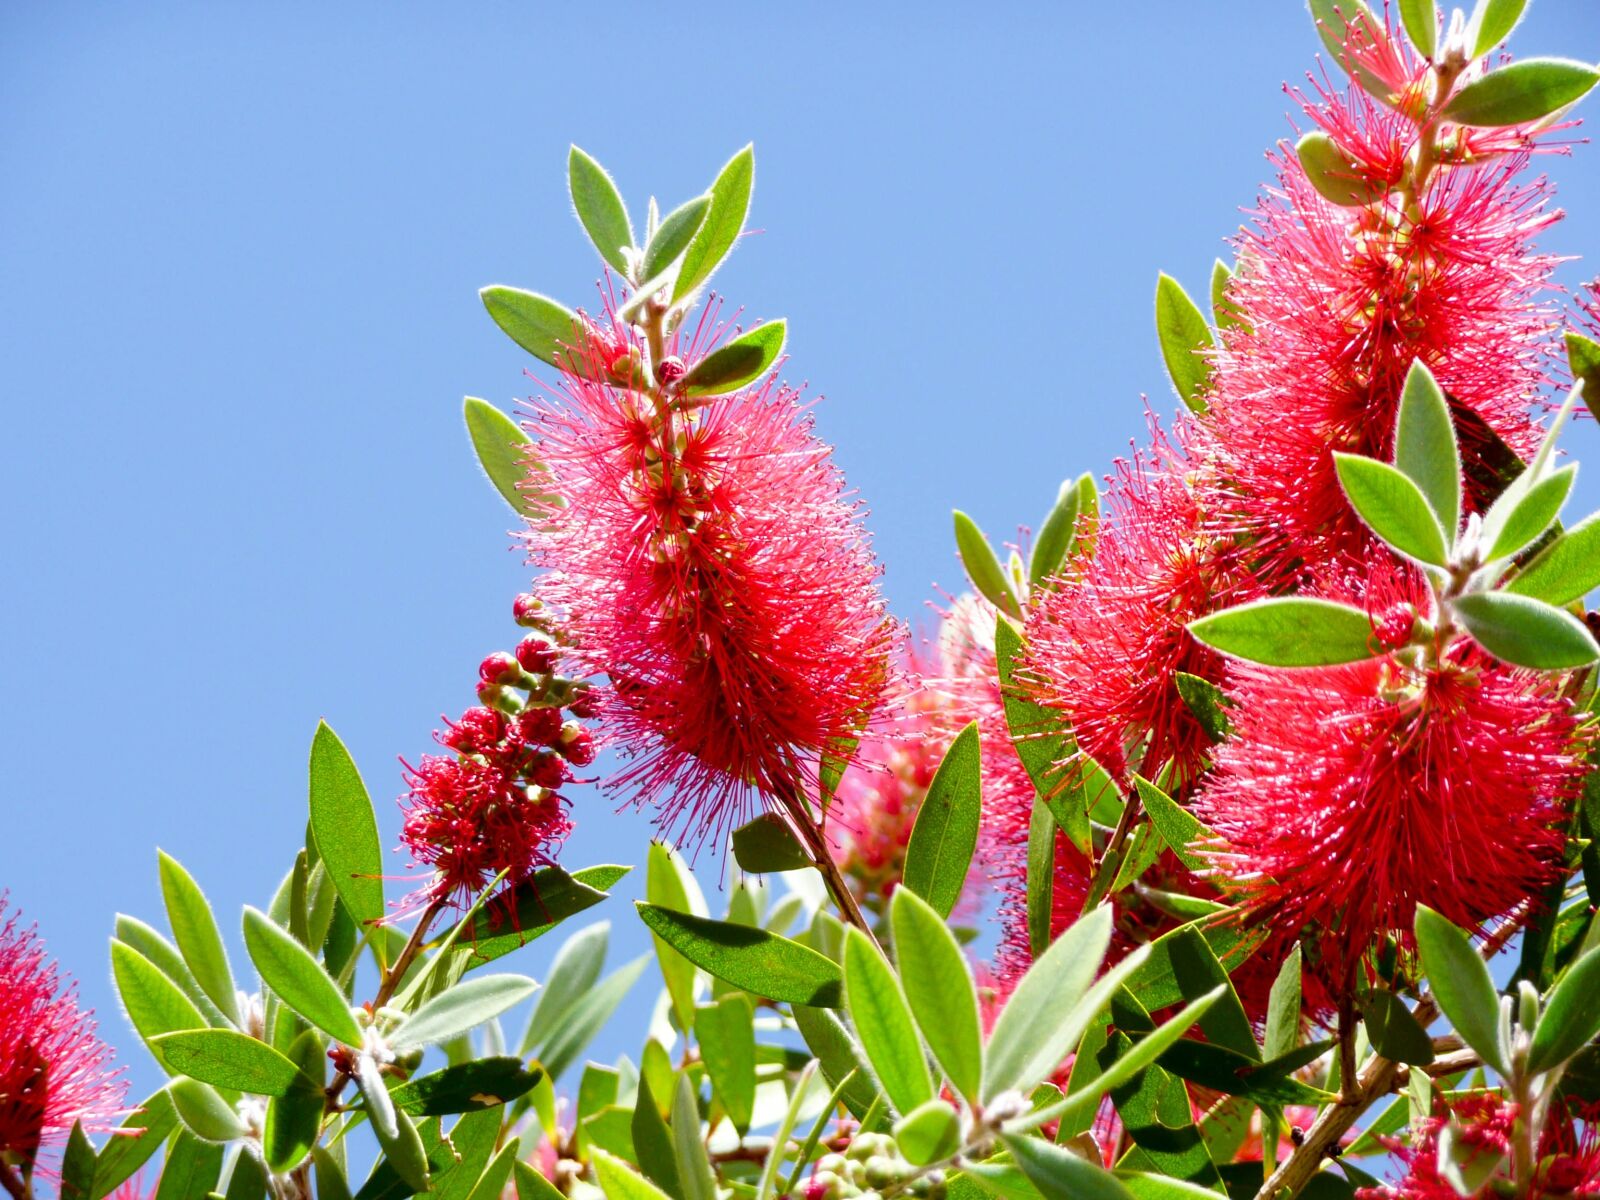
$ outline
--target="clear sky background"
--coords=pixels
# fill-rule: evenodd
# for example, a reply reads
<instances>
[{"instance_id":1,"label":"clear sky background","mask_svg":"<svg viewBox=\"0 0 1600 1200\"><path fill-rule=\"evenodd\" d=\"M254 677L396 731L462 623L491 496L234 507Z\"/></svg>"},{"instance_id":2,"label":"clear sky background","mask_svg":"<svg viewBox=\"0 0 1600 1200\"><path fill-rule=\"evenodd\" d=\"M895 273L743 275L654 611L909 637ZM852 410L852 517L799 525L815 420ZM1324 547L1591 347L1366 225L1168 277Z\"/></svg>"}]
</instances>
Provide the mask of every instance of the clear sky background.
<instances>
[{"instance_id":1,"label":"clear sky background","mask_svg":"<svg viewBox=\"0 0 1600 1200\"><path fill-rule=\"evenodd\" d=\"M0 704L9 745L0 793L0 880L82 986L142 1092L158 1079L112 1000L106 944L116 910L158 919L157 844L191 868L233 931L241 903L264 904L301 840L308 740L325 716L356 753L392 841L402 756L425 753L439 716L470 704L478 658L515 642L508 606L527 575L506 537L510 513L476 472L459 418L463 393L510 405L533 390L520 374L529 361L481 311L476 288L500 281L591 304L599 268L566 204L563 159L574 140L611 168L638 214L651 190L669 207L703 189L729 153L753 139L758 162L751 228L718 284L749 316L790 318L790 375L824 394L817 423L867 504L896 612L922 618L936 583L958 586L948 510L964 506L995 536L1040 519L1062 477L1104 469L1143 429L1141 393L1172 409L1151 326L1156 272L1170 270L1197 295L1267 169L1261 152L1289 130L1282 81L1302 81L1319 45L1299 0L951 5L646 4L32 4L0 1L0 528L4 558ZM1573 257L1600 250L1600 147L1544 161L1572 215L1543 245ZM566 865L643 861L646 821L579 789ZM1600 58L1600 7L1591 0L1534 0L1519 50ZM614 962L647 946L625 898L610 904ZM601 1039L599 1054L638 1053L638 1019ZM1600 437L1586 424L1568 447L1600 462ZM538 976L556 939L509 961ZM1600 499L1593 465L1581 498ZM1600 268L1569 266L1569 284Z\"/></svg>"}]
</instances>

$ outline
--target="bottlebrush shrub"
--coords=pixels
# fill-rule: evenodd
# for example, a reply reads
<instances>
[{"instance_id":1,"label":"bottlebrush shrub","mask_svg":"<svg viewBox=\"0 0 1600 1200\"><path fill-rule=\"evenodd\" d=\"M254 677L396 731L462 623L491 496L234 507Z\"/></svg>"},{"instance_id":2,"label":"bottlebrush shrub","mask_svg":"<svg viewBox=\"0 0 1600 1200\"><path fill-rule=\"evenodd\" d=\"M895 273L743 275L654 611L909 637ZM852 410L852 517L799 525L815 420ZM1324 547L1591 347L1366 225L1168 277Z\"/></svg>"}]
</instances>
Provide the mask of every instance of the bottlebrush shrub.
<instances>
[{"instance_id":1,"label":"bottlebrush shrub","mask_svg":"<svg viewBox=\"0 0 1600 1200\"><path fill-rule=\"evenodd\" d=\"M953 532L974 592L948 602L933 648L914 645L886 614L862 514L782 371L786 324L741 325L706 287L745 227L755 165L746 147L701 194L663 214L651 199L641 230L604 169L575 147L568 162L571 202L609 272L593 312L508 286L483 290L489 315L541 365L520 423L477 398L464 411L479 463L518 515L535 579L511 606L521 640L482 659L471 705L405 763L401 840L412 875L394 887L363 778L326 724L311 742L307 844L265 907L245 909L234 959L198 881L165 854L158 861L168 929L118 916L111 965L126 1017L169 1081L132 1106L93 1026L14 918L0 928L0 1184L11 1197L377 1198L687 1200L939 1196L973 1200L1600 1195L1600 840L1595 619L1583 600L1600 582L1600 516L1562 522L1576 470L1557 445L1580 401L1600 410L1600 346L1564 320L1537 237L1557 219L1530 167L1600 72L1568 59L1503 57L1521 0L1486 0L1440 24L1431 3L1310 0L1331 69L1300 97L1309 124L1214 280L1209 315L1164 275L1155 293L1159 347L1183 406L1098 490L1088 474L1066 481L1028 549L1002 556L963 512ZM663 838L642 852L660 998L630 1057L584 1062L585 1047L642 979L646 958L607 971L608 922L570 932L538 983L509 959L605 901L629 867L561 863L571 825L629 801L652 810ZM689 862L733 869L715 918ZM992 959L970 938L987 902L999 908Z\"/></svg>"}]
</instances>

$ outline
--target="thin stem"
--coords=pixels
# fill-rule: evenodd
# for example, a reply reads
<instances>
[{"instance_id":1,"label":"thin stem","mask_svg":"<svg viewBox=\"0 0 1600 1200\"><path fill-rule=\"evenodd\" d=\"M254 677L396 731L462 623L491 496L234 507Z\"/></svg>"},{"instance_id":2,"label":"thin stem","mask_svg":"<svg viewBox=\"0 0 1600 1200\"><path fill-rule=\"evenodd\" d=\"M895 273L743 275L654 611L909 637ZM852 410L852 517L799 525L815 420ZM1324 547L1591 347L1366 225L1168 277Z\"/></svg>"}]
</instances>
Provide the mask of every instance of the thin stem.
<instances>
[{"instance_id":1,"label":"thin stem","mask_svg":"<svg viewBox=\"0 0 1600 1200\"><path fill-rule=\"evenodd\" d=\"M31 1185L16 1173L14 1169L7 1163L0 1161L0 1184L14 1200L31 1200L32 1194Z\"/></svg>"},{"instance_id":2,"label":"thin stem","mask_svg":"<svg viewBox=\"0 0 1600 1200\"><path fill-rule=\"evenodd\" d=\"M876 944L876 939L866 918L833 858L819 824L812 817L808 803L797 788L782 798L782 804L792 824L803 841L805 849L813 864L821 874L835 903L846 923L855 926Z\"/></svg>"}]
</instances>

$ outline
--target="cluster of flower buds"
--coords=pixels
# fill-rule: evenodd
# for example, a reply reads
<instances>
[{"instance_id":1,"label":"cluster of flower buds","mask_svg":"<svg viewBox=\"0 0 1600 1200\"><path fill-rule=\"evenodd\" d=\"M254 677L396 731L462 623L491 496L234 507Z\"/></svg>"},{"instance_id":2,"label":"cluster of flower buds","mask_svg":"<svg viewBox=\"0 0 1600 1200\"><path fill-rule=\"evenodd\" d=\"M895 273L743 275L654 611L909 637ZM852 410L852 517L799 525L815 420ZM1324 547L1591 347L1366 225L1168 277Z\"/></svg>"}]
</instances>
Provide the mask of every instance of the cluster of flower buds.
<instances>
[{"instance_id":1,"label":"cluster of flower buds","mask_svg":"<svg viewBox=\"0 0 1600 1200\"><path fill-rule=\"evenodd\" d=\"M434 871L423 892L431 900L450 898L465 903L502 870L514 885L549 863L572 827L560 789L573 779L573 768L588 766L595 757L594 735L581 722L595 712L595 700L588 684L557 674L562 644L537 598L523 594L513 603L516 622L529 631L513 651L492 652L479 664L478 706L469 709L435 737L454 755L428 755L406 770L410 786L401 838L417 864Z\"/></svg>"},{"instance_id":2,"label":"cluster of flower buds","mask_svg":"<svg viewBox=\"0 0 1600 1200\"><path fill-rule=\"evenodd\" d=\"M841 1200L876 1197L890 1190L897 1194L940 1199L945 1193L942 1171L926 1171L911 1164L902 1157L893 1137L880 1133L858 1133L844 1153L829 1153L821 1158L803 1190L804 1200Z\"/></svg>"}]
</instances>

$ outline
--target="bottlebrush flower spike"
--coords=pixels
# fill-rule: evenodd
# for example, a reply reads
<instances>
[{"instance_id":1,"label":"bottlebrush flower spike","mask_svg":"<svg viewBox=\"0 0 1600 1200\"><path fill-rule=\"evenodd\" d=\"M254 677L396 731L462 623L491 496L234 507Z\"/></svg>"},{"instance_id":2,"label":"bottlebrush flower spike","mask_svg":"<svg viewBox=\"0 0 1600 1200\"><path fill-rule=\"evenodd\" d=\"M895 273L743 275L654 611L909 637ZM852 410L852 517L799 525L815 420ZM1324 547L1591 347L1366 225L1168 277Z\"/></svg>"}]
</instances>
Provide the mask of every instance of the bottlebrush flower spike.
<instances>
[{"instance_id":1,"label":"bottlebrush flower spike","mask_svg":"<svg viewBox=\"0 0 1600 1200\"><path fill-rule=\"evenodd\" d=\"M546 570L534 593L563 614L586 672L610 678L601 708L608 736L630 761L612 783L657 810L658 826L704 840L747 818L760 799L781 806L810 790L823 752L857 735L886 688L896 631L875 585L879 573L854 504L798 393L771 375L735 393L682 402L665 392L637 392L597 381L598 371L570 362L556 391L534 402L529 428L545 468L538 485L562 504L538 514L525 535L533 564ZM664 348L687 364L686 382L718 340L707 317L691 337L672 337ZM610 344L634 334L615 325L590 344Z\"/></svg>"},{"instance_id":2,"label":"bottlebrush flower spike","mask_svg":"<svg viewBox=\"0 0 1600 1200\"><path fill-rule=\"evenodd\" d=\"M1226 843L1209 851L1222 880L1258 917L1282 928L1320 930L1324 977L1336 991L1347 987L1356 964L1382 933L1407 938L1418 902L1425 903L1462 927L1477 928L1537 893L1559 867L1565 817L1583 771L1579 733L1557 677L1505 668L1461 643L1434 669L1409 666L1393 655L1336 667L1292 670L1238 663L1230 669L1233 735L1215 751L1216 767L1195 801L1196 814Z\"/></svg>"},{"instance_id":3,"label":"bottlebrush flower spike","mask_svg":"<svg viewBox=\"0 0 1600 1200\"><path fill-rule=\"evenodd\" d=\"M0 1022L0 1162L29 1167L41 1151L62 1145L76 1122L88 1132L103 1132L116 1126L127 1083L110 1066L112 1051L97 1035L92 1015L78 1007L75 985L61 983L56 965L46 961L44 948L33 929L19 927L17 913L6 914L6 899L0 897Z\"/></svg>"},{"instance_id":4,"label":"bottlebrush flower spike","mask_svg":"<svg viewBox=\"0 0 1600 1200\"><path fill-rule=\"evenodd\" d=\"M1193 639L1184 626L1200 615L1249 596L1249 586L1227 555L1227 545L1202 533L1202 511L1191 482L1201 466L1190 450L1193 425L1183 420L1169 438L1151 418L1152 446L1117 464L1093 559L1067 563L1053 588L1043 591L1030 608L1018 678L1033 699L1064 714L1081 749L1126 787L1134 769L1152 777L1171 761L1176 790L1195 780L1208 756L1208 737L1175 688L1178 671L1220 680L1223 660Z\"/></svg>"},{"instance_id":5,"label":"bottlebrush flower spike","mask_svg":"<svg viewBox=\"0 0 1600 1200\"><path fill-rule=\"evenodd\" d=\"M1331 457L1333 449L1390 459L1397 401L1413 359L1426 364L1452 399L1469 483L1468 507L1481 510L1509 448L1527 458L1540 438L1528 412L1548 379L1545 366L1553 346L1549 279L1555 260L1534 251L1532 239L1560 216L1546 210L1548 191L1544 181L1520 182L1531 152L1521 149L1484 161L1437 166L1414 198L1400 185L1372 206L1341 207L1319 196L1293 152L1275 154L1280 184L1267 192L1238 244L1240 264L1227 295L1240 320L1226 329L1216 355L1204 451L1217 462L1206 497L1207 528L1247 543L1265 578L1275 585L1293 581L1305 564L1359 560L1368 539L1339 488ZM1376 104L1354 87L1344 96L1325 88L1301 102L1362 179L1395 182L1407 175L1419 135L1408 117ZM1449 156L1483 131L1455 131L1441 153ZM1527 137L1496 131L1496 153Z\"/></svg>"}]
</instances>

